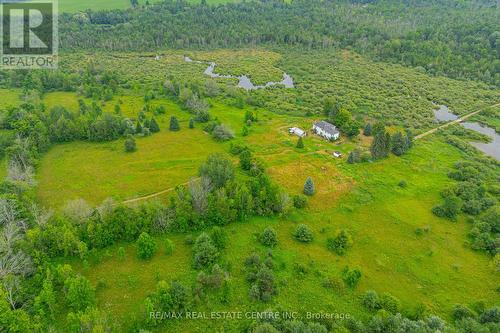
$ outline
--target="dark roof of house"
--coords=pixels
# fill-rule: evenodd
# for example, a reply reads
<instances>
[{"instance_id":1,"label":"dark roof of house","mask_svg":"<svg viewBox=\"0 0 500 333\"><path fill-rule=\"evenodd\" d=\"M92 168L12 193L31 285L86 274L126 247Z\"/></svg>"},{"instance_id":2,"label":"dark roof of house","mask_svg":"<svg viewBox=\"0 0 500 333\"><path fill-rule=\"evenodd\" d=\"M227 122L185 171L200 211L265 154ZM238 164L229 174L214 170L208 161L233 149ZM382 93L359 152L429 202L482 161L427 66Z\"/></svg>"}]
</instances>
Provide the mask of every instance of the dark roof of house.
<instances>
[{"instance_id":1,"label":"dark roof of house","mask_svg":"<svg viewBox=\"0 0 500 333\"><path fill-rule=\"evenodd\" d=\"M317 122L313 125L315 126L330 134L338 134L339 132L336 127L332 124L325 121L321 121Z\"/></svg>"}]
</instances>

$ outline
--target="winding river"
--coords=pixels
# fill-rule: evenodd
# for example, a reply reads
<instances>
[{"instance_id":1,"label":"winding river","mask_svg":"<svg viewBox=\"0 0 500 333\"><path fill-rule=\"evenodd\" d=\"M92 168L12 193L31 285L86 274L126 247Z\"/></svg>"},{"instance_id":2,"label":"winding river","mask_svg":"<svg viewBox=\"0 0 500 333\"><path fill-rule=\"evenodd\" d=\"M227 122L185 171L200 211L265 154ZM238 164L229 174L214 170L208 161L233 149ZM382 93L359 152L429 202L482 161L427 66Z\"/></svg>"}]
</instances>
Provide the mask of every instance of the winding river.
<instances>
[{"instance_id":1,"label":"winding river","mask_svg":"<svg viewBox=\"0 0 500 333\"><path fill-rule=\"evenodd\" d=\"M488 127L476 122L461 122L460 125L467 129L475 131L487 136L492 140L488 143L480 142L468 142L472 145L485 154L494 158L500 161L500 135L496 132L494 128ZM439 109L434 110L435 119L439 122L443 122L452 121L458 119L458 116L449 111L448 107L443 105L439 105Z\"/></svg>"},{"instance_id":2,"label":"winding river","mask_svg":"<svg viewBox=\"0 0 500 333\"><path fill-rule=\"evenodd\" d=\"M186 56L184 58L185 62L202 63L208 63L208 67L205 69L204 74L213 78L236 78L239 80L238 87L248 90L262 89L268 87L276 85L282 85L286 88L294 88L294 84L293 80L291 76L285 73L283 75L283 80L278 82L268 82L264 85L256 85L251 82L250 78L246 75L237 76L231 75L227 75L219 74L214 72L216 66L215 62L206 62L194 60Z\"/></svg>"}]
</instances>

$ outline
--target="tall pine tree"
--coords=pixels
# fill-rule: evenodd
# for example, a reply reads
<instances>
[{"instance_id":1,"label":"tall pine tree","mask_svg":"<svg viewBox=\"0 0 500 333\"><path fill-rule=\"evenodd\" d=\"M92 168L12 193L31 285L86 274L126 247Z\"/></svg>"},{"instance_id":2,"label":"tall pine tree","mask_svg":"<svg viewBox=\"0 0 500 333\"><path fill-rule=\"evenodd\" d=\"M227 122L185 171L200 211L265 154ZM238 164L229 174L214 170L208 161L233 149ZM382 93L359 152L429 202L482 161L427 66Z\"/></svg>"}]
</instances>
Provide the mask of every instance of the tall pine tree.
<instances>
[{"instance_id":1,"label":"tall pine tree","mask_svg":"<svg viewBox=\"0 0 500 333\"><path fill-rule=\"evenodd\" d=\"M311 196L315 193L315 189L313 181L311 177L308 177L305 182L303 191L305 195Z\"/></svg>"},{"instance_id":2,"label":"tall pine tree","mask_svg":"<svg viewBox=\"0 0 500 333\"><path fill-rule=\"evenodd\" d=\"M175 116L171 116L170 120L170 124L169 127L170 131L178 131L180 130L180 126L178 120Z\"/></svg>"}]
</instances>

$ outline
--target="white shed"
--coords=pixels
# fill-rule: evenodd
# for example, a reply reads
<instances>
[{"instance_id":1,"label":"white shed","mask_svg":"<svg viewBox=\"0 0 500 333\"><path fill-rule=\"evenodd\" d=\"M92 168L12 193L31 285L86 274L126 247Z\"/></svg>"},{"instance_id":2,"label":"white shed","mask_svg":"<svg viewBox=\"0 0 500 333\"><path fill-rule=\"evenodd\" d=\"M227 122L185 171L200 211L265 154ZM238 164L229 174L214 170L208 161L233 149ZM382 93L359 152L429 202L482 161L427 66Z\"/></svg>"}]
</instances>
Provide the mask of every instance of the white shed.
<instances>
[{"instance_id":1,"label":"white shed","mask_svg":"<svg viewBox=\"0 0 500 333\"><path fill-rule=\"evenodd\" d=\"M290 134L294 134L300 137L304 137L306 136L306 132L303 130L297 127L293 127L288 129Z\"/></svg>"}]
</instances>

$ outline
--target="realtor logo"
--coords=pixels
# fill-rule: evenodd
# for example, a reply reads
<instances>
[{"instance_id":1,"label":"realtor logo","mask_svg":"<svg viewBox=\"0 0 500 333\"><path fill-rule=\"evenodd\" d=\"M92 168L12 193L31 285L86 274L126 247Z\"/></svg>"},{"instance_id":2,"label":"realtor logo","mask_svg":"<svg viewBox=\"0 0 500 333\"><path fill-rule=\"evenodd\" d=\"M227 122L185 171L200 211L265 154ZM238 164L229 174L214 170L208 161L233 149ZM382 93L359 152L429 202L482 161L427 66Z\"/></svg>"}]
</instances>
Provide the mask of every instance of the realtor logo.
<instances>
[{"instance_id":1,"label":"realtor logo","mask_svg":"<svg viewBox=\"0 0 500 333\"><path fill-rule=\"evenodd\" d=\"M57 22L57 0L29 0L25 1L15 0L0 0L1 39L2 37L0 53L1 59L0 67L8 69L35 69L40 68L53 69L57 68L57 55L58 45Z\"/></svg>"}]
</instances>

